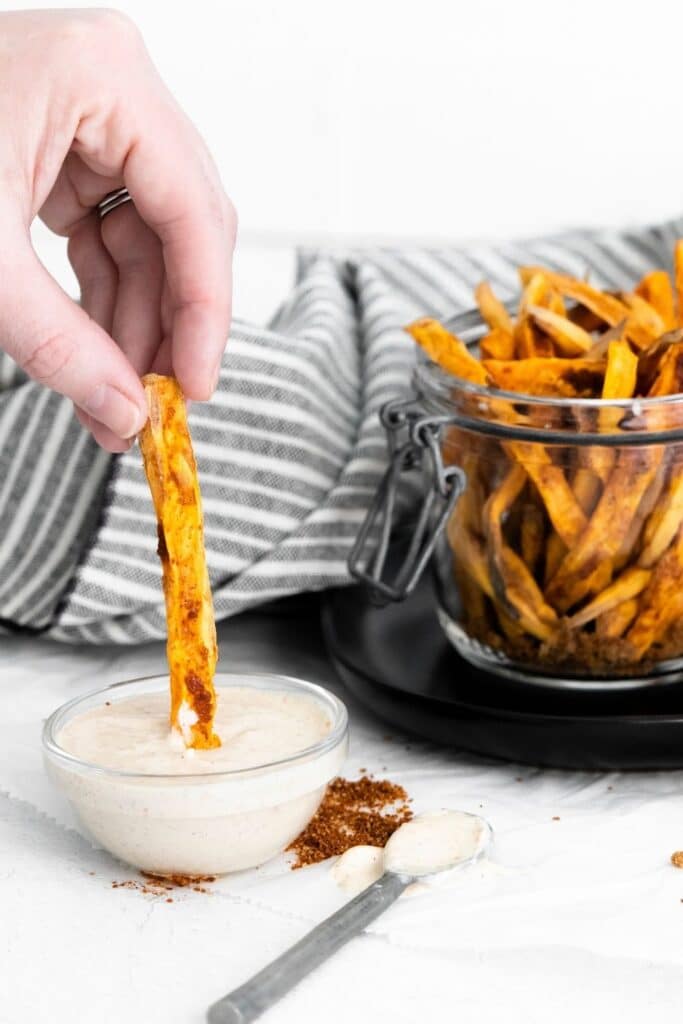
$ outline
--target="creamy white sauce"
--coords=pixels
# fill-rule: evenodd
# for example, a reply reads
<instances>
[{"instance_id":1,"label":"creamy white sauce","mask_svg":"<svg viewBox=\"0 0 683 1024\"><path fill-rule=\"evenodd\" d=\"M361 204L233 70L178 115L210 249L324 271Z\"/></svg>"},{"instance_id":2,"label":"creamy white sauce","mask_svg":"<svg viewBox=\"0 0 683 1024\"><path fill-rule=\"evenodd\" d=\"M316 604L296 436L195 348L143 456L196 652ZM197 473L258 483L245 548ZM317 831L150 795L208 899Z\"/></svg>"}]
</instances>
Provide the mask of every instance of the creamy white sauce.
<instances>
[{"instance_id":1,"label":"creamy white sauce","mask_svg":"<svg viewBox=\"0 0 683 1024\"><path fill-rule=\"evenodd\" d=\"M250 768L280 760L315 744L331 730L331 723L320 706L310 699L288 693L235 687L221 689L218 694L215 730L221 738L222 746L208 750L186 749L169 729L168 694L153 693L103 705L80 714L63 727L57 741L64 750L84 761L110 769L147 774L197 774ZM182 723L183 728L189 726L194 713L187 707Z\"/></svg>"},{"instance_id":2,"label":"creamy white sauce","mask_svg":"<svg viewBox=\"0 0 683 1024\"><path fill-rule=\"evenodd\" d=\"M465 812L444 810L423 814L402 825L389 839L385 848L360 845L351 848L341 855L331 869L332 878L339 887L351 894L358 893L372 884L386 871L417 877L436 873L472 860L484 850L490 838L490 828L483 818ZM403 894L415 895L428 888L421 883L413 883Z\"/></svg>"},{"instance_id":3,"label":"creamy white sauce","mask_svg":"<svg viewBox=\"0 0 683 1024\"><path fill-rule=\"evenodd\" d=\"M339 773L348 747L345 734L332 747L292 761L287 759L319 743L333 727L323 706L311 697L246 687L220 687L215 726L223 745L212 750L187 750L169 730L167 693L158 692L103 704L71 719L60 732L57 742L64 750L98 770L48 759L48 769L73 805L88 836L122 860L151 872L198 875L223 873L256 866L276 855L306 826L319 805L328 782ZM228 774L241 769L257 769L246 774Z\"/></svg>"},{"instance_id":4,"label":"creamy white sauce","mask_svg":"<svg viewBox=\"0 0 683 1024\"><path fill-rule=\"evenodd\" d=\"M196 712L184 701L182 701L179 708L177 719L178 725L177 729L172 730L176 735L171 738L180 739L183 745L186 746L192 741L192 728L199 720Z\"/></svg>"},{"instance_id":5,"label":"creamy white sauce","mask_svg":"<svg viewBox=\"0 0 683 1024\"><path fill-rule=\"evenodd\" d=\"M384 850L384 869L399 874L417 877L438 872L473 859L483 850L489 840L489 829L485 821L477 816L458 811L444 810L423 814L400 826L388 841Z\"/></svg>"},{"instance_id":6,"label":"creamy white sauce","mask_svg":"<svg viewBox=\"0 0 683 1024\"><path fill-rule=\"evenodd\" d=\"M360 892L381 877L384 872L384 850L380 847L365 845L359 845L350 848L338 858L331 870L332 877L336 884L346 892L354 895Z\"/></svg>"}]
</instances>

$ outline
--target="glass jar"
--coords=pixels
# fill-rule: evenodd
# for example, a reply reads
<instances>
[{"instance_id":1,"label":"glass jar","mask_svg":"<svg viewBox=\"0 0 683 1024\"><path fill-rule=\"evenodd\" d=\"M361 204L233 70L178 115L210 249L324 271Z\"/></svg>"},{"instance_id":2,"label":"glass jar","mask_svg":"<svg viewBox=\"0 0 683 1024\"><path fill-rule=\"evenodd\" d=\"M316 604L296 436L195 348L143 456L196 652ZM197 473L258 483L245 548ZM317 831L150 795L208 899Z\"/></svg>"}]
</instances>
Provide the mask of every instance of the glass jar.
<instances>
[{"instance_id":1,"label":"glass jar","mask_svg":"<svg viewBox=\"0 0 683 1024\"><path fill-rule=\"evenodd\" d=\"M438 618L449 640L466 661L497 675L567 686L636 685L672 676L683 668L683 395L614 401L529 397L481 386L455 378L421 356L415 372L413 397L384 407L382 418L390 443L391 463L349 560L353 575L368 582L381 599L400 600L409 594L430 559L435 571ZM385 580L387 552L402 479L416 469L421 470L422 501L403 560L392 582Z\"/></svg>"}]
</instances>

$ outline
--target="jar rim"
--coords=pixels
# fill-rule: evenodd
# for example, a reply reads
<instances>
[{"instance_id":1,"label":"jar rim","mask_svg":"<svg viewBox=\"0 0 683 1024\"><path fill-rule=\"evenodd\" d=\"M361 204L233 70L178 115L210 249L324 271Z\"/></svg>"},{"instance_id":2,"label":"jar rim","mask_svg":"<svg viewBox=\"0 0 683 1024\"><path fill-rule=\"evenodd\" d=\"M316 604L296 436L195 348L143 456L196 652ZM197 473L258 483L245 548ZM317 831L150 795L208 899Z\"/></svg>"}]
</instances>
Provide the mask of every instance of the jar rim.
<instances>
[{"instance_id":1,"label":"jar rim","mask_svg":"<svg viewBox=\"0 0 683 1024\"><path fill-rule=\"evenodd\" d=\"M414 373L414 388L418 395L435 404L441 414L439 420L470 431L506 440L517 440L545 444L609 447L638 447L683 442L683 394L614 400L533 396L502 390L468 381L444 370L420 351ZM488 414L502 403L509 403L517 411L522 405L526 413L534 410L546 412L548 424L529 424L525 422L509 422ZM596 424L600 424L600 414L610 410L623 413L623 418L610 429L580 430L570 417L571 413L589 413ZM467 409L459 399L470 400ZM663 412L666 420L661 422Z\"/></svg>"}]
</instances>

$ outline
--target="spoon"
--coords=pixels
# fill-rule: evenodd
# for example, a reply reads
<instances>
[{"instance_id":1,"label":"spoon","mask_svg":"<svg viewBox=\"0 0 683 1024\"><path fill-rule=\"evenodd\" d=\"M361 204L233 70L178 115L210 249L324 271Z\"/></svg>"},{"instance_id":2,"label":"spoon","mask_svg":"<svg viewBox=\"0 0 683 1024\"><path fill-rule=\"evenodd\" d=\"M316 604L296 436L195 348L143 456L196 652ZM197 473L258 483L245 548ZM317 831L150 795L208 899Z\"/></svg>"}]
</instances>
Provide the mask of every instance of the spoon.
<instances>
[{"instance_id":1,"label":"spoon","mask_svg":"<svg viewBox=\"0 0 683 1024\"><path fill-rule=\"evenodd\" d=\"M410 884L423 877L466 865L478 859L490 845L493 833L490 825L481 817L461 811L441 811L418 816L400 827L389 840L384 851L384 872L381 877L311 931L301 940L242 985L212 1005L207 1014L208 1024L250 1024L352 938L359 934L400 896Z\"/></svg>"}]
</instances>

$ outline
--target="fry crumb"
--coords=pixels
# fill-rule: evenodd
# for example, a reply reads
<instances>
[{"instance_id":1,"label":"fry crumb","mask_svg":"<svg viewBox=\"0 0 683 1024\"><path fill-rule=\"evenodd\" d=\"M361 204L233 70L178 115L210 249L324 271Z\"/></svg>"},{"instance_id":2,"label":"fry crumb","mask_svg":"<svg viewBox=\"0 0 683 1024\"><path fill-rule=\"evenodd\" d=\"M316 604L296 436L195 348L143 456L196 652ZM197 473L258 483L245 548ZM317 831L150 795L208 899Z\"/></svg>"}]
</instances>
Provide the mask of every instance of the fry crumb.
<instances>
[{"instance_id":1,"label":"fry crumb","mask_svg":"<svg viewBox=\"0 0 683 1024\"><path fill-rule=\"evenodd\" d=\"M672 865L677 868L683 869L683 850L673 852L670 859Z\"/></svg>"}]
</instances>

